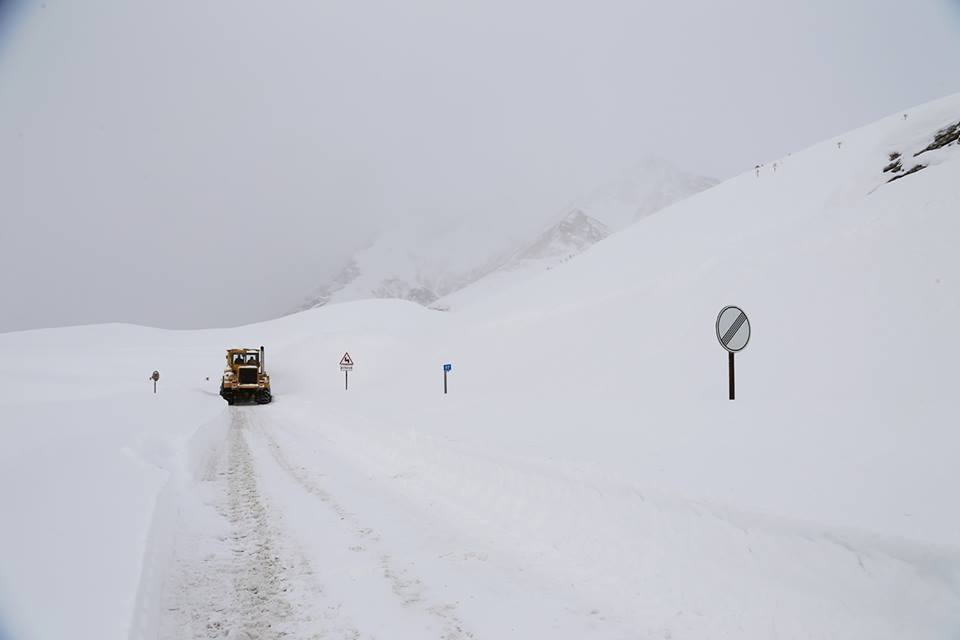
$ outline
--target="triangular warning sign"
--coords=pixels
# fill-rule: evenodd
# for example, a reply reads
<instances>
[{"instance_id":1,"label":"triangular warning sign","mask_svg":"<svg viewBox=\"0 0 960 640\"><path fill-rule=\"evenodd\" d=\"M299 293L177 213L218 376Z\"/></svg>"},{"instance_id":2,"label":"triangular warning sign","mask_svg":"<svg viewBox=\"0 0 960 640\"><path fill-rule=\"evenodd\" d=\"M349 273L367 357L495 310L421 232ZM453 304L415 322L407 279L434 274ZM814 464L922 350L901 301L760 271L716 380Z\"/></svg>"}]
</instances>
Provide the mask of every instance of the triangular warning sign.
<instances>
[{"instance_id":1,"label":"triangular warning sign","mask_svg":"<svg viewBox=\"0 0 960 640\"><path fill-rule=\"evenodd\" d=\"M340 362L340 366L353 366L353 362L351 357L350 357L349 353L345 353Z\"/></svg>"}]
</instances>

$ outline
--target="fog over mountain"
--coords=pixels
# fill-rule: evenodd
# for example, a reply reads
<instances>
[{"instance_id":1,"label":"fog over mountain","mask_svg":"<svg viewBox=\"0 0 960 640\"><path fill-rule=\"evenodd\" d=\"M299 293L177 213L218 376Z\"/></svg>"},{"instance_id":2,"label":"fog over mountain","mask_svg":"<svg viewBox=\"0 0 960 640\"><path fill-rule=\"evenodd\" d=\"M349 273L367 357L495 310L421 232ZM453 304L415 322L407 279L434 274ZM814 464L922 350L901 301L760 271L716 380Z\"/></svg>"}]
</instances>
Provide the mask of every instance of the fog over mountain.
<instances>
[{"instance_id":1,"label":"fog over mountain","mask_svg":"<svg viewBox=\"0 0 960 640\"><path fill-rule=\"evenodd\" d=\"M492 227L483 219L467 219L435 229L408 224L383 230L369 246L358 252L331 278L322 282L298 309L305 309L332 303L369 298L399 298L429 305L482 279L484 288L495 290L501 281L516 282L518 270L531 274L547 269L573 257L602 239L671 204L715 185L715 180L688 173L659 158L649 157L631 167L616 179L601 185L573 201L538 227L532 227L542 216L530 215ZM449 308L445 302L436 308Z\"/></svg>"},{"instance_id":2,"label":"fog over mountain","mask_svg":"<svg viewBox=\"0 0 960 640\"><path fill-rule=\"evenodd\" d=\"M256 1L47 0L3 4L0 14L0 187L4 246L0 254L1 330L123 320L167 327L233 325L278 315L294 308L386 230L409 229L419 244L432 233L476 228L477 245L455 250L483 254L487 236L533 240L572 201L652 153L698 175L726 178L888 113L955 91L960 28L955 1L920 0L908 6L889 0L718 3L701 0L662 3L609 0L591 3L521 2L334 2L281 4Z\"/></svg>"}]
</instances>

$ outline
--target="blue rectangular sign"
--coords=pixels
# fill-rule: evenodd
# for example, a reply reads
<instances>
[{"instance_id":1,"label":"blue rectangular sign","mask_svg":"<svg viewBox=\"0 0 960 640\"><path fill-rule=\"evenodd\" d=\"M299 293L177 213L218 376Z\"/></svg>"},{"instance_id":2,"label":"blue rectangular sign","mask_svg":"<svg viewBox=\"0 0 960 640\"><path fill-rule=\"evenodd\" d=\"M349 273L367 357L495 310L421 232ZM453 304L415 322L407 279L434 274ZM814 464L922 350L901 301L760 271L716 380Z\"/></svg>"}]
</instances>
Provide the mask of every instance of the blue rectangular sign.
<instances>
[{"instance_id":1,"label":"blue rectangular sign","mask_svg":"<svg viewBox=\"0 0 960 640\"><path fill-rule=\"evenodd\" d=\"M452 364L444 364L443 366L443 370L446 372L448 372L452 370Z\"/></svg>"}]
</instances>

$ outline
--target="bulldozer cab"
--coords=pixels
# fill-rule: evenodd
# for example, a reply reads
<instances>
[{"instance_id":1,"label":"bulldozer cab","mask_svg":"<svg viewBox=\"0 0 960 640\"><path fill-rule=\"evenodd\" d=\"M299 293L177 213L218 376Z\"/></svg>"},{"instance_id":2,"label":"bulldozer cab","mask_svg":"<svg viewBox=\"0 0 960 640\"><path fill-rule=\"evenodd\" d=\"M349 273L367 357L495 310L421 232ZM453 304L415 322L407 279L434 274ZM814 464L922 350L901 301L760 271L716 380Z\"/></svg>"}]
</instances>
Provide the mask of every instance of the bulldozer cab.
<instances>
[{"instance_id":1,"label":"bulldozer cab","mask_svg":"<svg viewBox=\"0 0 960 640\"><path fill-rule=\"evenodd\" d=\"M227 359L228 367L235 372L242 366L256 366L260 370L260 352L256 349L229 349L227 352Z\"/></svg>"}]
</instances>

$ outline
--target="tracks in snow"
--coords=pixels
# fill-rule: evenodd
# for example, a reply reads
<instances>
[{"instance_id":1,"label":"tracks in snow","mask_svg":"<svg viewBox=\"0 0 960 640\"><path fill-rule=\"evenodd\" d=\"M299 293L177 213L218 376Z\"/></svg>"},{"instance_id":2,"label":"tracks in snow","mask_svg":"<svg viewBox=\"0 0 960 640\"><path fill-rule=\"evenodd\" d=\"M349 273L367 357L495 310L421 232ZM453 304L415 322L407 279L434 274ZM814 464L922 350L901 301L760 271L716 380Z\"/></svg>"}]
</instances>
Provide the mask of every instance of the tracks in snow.
<instances>
[{"instance_id":1,"label":"tracks in snow","mask_svg":"<svg viewBox=\"0 0 960 640\"><path fill-rule=\"evenodd\" d=\"M546 637L562 640L638 637L769 636L772 630L799 637L826 637L835 631L847 637L899 638L907 628L933 639L956 627L955 555L913 556L870 539L823 532L814 527L636 491L613 480L538 461L503 463L504 456L485 457L372 426L365 430L333 416L325 427L309 423L295 407L232 408L229 418L198 439L216 443L196 474L171 485L178 516L160 520L177 525L172 560L163 591L161 620L133 638L266 640L281 639L469 640L479 629L485 637Z\"/></svg>"},{"instance_id":2,"label":"tracks in snow","mask_svg":"<svg viewBox=\"0 0 960 640\"><path fill-rule=\"evenodd\" d=\"M285 430L282 422L264 423L255 431L259 450L266 449L275 468L281 470L288 483L295 486L302 497L309 496L307 503L293 498L290 504L309 504L314 508L320 505L329 513L315 523L326 530L314 532L325 542L314 546L313 558L325 558L330 564L352 567L345 580L363 591L365 601L361 607L369 618L385 614L409 627L405 631L391 623L387 628L388 637L435 638L442 640L466 640L476 637L456 615L457 603L432 598L433 592L413 568L414 563L399 561L385 536L367 523L355 512L323 486L315 465L309 468L293 464L285 453L284 448L273 434ZM332 459L329 453L323 459L329 465L336 465L336 473L344 475L354 474L352 480L363 489L372 490L374 500L384 500L377 487L370 487L356 472ZM283 491L282 496L293 497L295 492ZM376 611L370 615L369 607L375 607ZM338 585L331 585L331 590L337 591ZM344 549L349 555L345 561L343 554Z\"/></svg>"},{"instance_id":3,"label":"tracks in snow","mask_svg":"<svg viewBox=\"0 0 960 640\"><path fill-rule=\"evenodd\" d=\"M164 603L157 638L172 638L256 640L322 637L318 635L300 635L296 631L304 620L304 612L293 597L303 592L317 596L322 594L306 558L288 543L259 491L257 474L247 441L248 424L243 413L234 411L226 436L227 444L207 460L194 496L184 495L179 511L173 562L164 590Z\"/></svg>"},{"instance_id":4,"label":"tracks in snow","mask_svg":"<svg viewBox=\"0 0 960 640\"><path fill-rule=\"evenodd\" d=\"M332 638L350 640L379 637L438 638L442 640L459 640L473 638L456 615L456 602L432 601L426 584L412 572L412 563L400 564L379 533L363 524L356 514L321 484L322 475L292 464L272 432L280 427L268 421L269 412L259 408L232 408L225 446L216 448L202 466L199 482L187 483L178 511L172 561L163 589L162 608L155 638L256 640Z\"/></svg>"}]
</instances>

